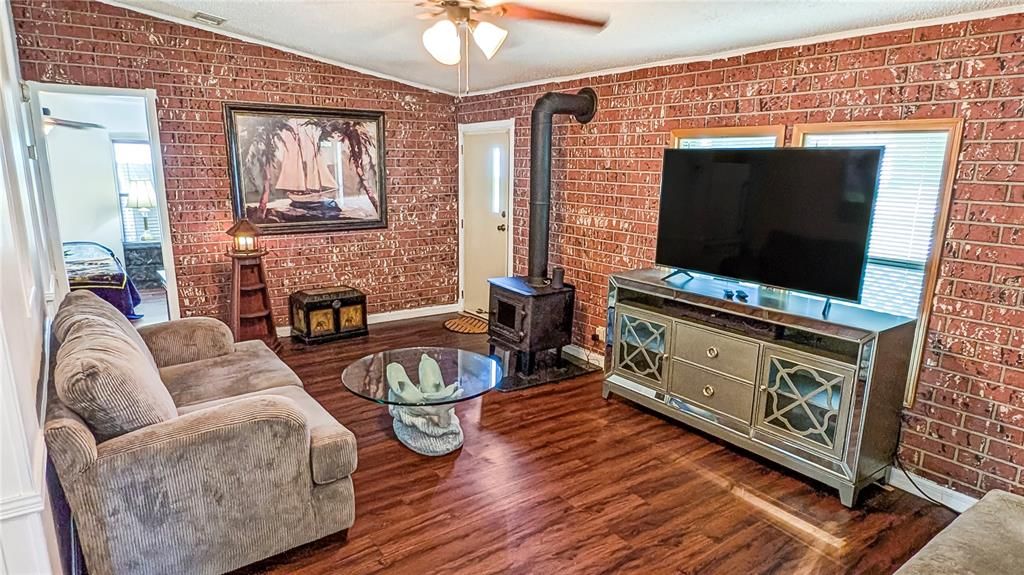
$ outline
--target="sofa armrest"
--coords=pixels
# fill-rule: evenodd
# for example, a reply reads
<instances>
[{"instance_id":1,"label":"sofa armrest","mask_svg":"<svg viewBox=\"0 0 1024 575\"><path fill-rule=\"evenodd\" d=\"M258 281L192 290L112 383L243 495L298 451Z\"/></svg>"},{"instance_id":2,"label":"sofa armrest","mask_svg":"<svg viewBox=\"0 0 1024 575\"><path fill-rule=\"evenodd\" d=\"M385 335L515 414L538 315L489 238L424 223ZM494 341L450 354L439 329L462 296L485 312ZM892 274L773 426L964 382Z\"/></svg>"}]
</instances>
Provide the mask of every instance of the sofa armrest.
<instances>
[{"instance_id":1,"label":"sofa armrest","mask_svg":"<svg viewBox=\"0 0 1024 575\"><path fill-rule=\"evenodd\" d=\"M62 481L74 482L94 464L97 458L97 445L95 437L82 420L68 409L62 407L59 415L47 418L44 429L44 434L48 453Z\"/></svg>"},{"instance_id":2,"label":"sofa armrest","mask_svg":"<svg viewBox=\"0 0 1024 575\"><path fill-rule=\"evenodd\" d=\"M137 329L160 368L216 357L231 353L235 350L234 338L228 326L219 320L208 317L193 317L145 326Z\"/></svg>"},{"instance_id":3,"label":"sofa armrest","mask_svg":"<svg viewBox=\"0 0 1024 575\"><path fill-rule=\"evenodd\" d=\"M130 432L99 444L95 463L67 490L91 569L95 563L111 573L189 572L201 566L204 573L226 572L260 557L273 555L307 540L315 503L310 461L310 437L306 418L293 399L277 396L254 396L207 408Z\"/></svg>"}]
</instances>

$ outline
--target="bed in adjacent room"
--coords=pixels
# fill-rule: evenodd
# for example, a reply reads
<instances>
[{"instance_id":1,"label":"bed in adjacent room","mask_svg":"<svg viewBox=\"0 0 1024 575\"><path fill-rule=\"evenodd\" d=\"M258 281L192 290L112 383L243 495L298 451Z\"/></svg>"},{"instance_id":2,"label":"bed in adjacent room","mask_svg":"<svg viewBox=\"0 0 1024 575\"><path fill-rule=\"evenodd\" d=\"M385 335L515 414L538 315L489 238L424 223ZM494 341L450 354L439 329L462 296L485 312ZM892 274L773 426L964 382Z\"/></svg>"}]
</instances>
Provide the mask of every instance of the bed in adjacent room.
<instances>
[{"instance_id":1,"label":"bed in adjacent room","mask_svg":"<svg viewBox=\"0 0 1024 575\"><path fill-rule=\"evenodd\" d=\"M92 292L113 305L130 319L140 319L143 315L135 313L135 307L141 303L141 296L133 282L128 276L122 263L108 247L94 242L64 242L63 247L63 257L71 291L84 289Z\"/></svg>"}]
</instances>

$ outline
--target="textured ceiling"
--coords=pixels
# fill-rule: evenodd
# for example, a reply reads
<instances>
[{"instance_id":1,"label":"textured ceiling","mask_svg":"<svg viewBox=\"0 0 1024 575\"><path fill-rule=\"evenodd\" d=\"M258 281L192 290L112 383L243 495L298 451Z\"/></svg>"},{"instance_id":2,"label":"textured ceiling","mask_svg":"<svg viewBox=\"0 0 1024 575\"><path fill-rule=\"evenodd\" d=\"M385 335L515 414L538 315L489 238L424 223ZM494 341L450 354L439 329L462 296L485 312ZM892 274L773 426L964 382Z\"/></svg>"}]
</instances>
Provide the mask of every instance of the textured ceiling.
<instances>
[{"instance_id":1,"label":"textured ceiling","mask_svg":"<svg viewBox=\"0 0 1024 575\"><path fill-rule=\"evenodd\" d=\"M1024 11L1021 0L930 1L912 0L683 0L596 2L534 0L529 4L586 15L610 17L609 26L598 32L572 26L506 20L502 23L510 32L508 40L491 62L484 59L475 46L470 46L470 93L524 83L677 59L693 58L854 30L1016 7ZM117 0L114 4L181 21L200 11L227 18L220 31L304 53L345 66L450 93L458 92L458 70L434 62L420 44L420 35L431 23L414 18L423 10L409 0Z\"/></svg>"}]
</instances>

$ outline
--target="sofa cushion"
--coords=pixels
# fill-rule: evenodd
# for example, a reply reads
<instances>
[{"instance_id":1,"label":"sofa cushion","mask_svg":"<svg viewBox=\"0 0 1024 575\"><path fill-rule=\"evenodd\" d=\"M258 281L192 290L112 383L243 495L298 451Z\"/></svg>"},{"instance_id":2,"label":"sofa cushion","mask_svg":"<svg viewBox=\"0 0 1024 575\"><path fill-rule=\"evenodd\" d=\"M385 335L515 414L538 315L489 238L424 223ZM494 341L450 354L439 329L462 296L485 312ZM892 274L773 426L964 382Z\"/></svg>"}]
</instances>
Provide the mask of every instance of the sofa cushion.
<instances>
[{"instance_id":1,"label":"sofa cushion","mask_svg":"<svg viewBox=\"0 0 1024 575\"><path fill-rule=\"evenodd\" d=\"M149 425L172 419L177 415L176 408L155 367L134 341L112 322L100 317L80 317L66 326L63 342L58 350L54 375L56 392L61 401L81 417L101 442Z\"/></svg>"},{"instance_id":2,"label":"sofa cushion","mask_svg":"<svg viewBox=\"0 0 1024 575\"><path fill-rule=\"evenodd\" d=\"M936 536L895 573L897 575L979 575L1021 573L1024 565L1024 497L999 490L989 492L977 503L962 514Z\"/></svg>"},{"instance_id":3,"label":"sofa cushion","mask_svg":"<svg viewBox=\"0 0 1024 575\"><path fill-rule=\"evenodd\" d=\"M178 408L198 403L237 396L251 392L283 386L303 386L298 377L262 341L248 341L235 344L235 351L225 355L162 368L159 373Z\"/></svg>"},{"instance_id":4,"label":"sofa cushion","mask_svg":"<svg viewBox=\"0 0 1024 575\"><path fill-rule=\"evenodd\" d=\"M341 424L301 387L284 386L250 393L240 396L221 399L182 407L178 409L181 415L225 404L239 399L264 395L278 395L292 399L305 416L310 430L310 449L312 476L315 483L323 485L351 475L357 467L356 439L353 433Z\"/></svg>"},{"instance_id":5,"label":"sofa cushion","mask_svg":"<svg viewBox=\"0 0 1024 575\"><path fill-rule=\"evenodd\" d=\"M94 318L102 318L112 323L114 327L131 340L151 365L156 369L157 365L148 347L136 329L124 315L115 307L90 291L84 290L77 290L68 294L61 303L60 308L53 320L53 331L58 341L63 342L69 332L77 322Z\"/></svg>"}]
</instances>

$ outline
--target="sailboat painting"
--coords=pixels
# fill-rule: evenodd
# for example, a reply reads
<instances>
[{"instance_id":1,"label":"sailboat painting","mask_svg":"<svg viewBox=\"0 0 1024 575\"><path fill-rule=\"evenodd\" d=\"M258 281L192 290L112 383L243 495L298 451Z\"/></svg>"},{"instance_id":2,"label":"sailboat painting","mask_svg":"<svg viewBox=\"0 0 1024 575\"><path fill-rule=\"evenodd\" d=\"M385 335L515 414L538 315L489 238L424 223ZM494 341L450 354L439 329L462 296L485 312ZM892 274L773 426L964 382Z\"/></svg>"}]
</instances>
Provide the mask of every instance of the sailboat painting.
<instances>
[{"instance_id":1,"label":"sailboat painting","mask_svg":"<svg viewBox=\"0 0 1024 575\"><path fill-rule=\"evenodd\" d=\"M229 103L224 106L235 217L248 219L266 234L317 232L387 227L384 174L384 116L382 112L324 109L289 106L237 104Z\"/></svg>"}]
</instances>

